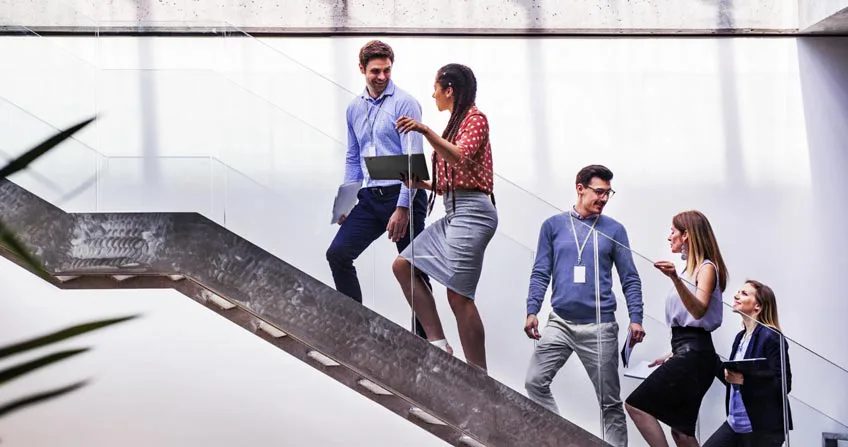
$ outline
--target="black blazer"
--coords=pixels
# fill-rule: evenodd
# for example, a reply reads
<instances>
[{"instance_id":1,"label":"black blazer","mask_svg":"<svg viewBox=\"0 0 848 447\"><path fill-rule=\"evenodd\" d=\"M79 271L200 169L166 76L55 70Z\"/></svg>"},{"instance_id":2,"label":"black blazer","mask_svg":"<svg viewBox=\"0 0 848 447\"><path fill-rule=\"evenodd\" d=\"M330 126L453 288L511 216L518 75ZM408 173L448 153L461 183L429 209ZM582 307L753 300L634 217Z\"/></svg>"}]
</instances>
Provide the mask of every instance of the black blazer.
<instances>
[{"instance_id":1,"label":"black blazer","mask_svg":"<svg viewBox=\"0 0 848 447\"><path fill-rule=\"evenodd\" d=\"M758 372L744 374L744 384L740 386L740 391L753 431L783 431L783 396L781 374L780 339L782 335L778 332L759 324L754 330L745 352L744 358L759 358L763 357L767 359L768 368ZM730 386L725 380L721 360L717 360L716 375L726 386L725 410L729 412ZM791 372L788 353L788 343L784 339L785 357L786 365L787 393L791 391ZM745 330L738 332L732 347L731 354L736 352ZM788 400L786 404L788 413L789 429L793 428Z\"/></svg>"}]
</instances>

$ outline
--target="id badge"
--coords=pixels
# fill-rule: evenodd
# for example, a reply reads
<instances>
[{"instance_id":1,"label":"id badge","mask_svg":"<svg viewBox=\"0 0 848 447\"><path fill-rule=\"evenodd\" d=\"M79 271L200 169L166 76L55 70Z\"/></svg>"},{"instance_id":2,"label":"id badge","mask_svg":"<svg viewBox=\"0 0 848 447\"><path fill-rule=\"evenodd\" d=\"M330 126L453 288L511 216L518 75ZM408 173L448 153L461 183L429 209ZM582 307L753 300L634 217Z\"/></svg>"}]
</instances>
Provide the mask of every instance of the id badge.
<instances>
[{"instance_id":1,"label":"id badge","mask_svg":"<svg viewBox=\"0 0 848 447\"><path fill-rule=\"evenodd\" d=\"M574 282L575 283L581 284L586 282L586 267L583 265L575 265L573 270L573 274Z\"/></svg>"},{"instance_id":2,"label":"id badge","mask_svg":"<svg viewBox=\"0 0 848 447\"><path fill-rule=\"evenodd\" d=\"M376 152L376 147L374 143L370 142L365 146L364 151L364 155L369 157L373 157L377 155Z\"/></svg>"}]
</instances>

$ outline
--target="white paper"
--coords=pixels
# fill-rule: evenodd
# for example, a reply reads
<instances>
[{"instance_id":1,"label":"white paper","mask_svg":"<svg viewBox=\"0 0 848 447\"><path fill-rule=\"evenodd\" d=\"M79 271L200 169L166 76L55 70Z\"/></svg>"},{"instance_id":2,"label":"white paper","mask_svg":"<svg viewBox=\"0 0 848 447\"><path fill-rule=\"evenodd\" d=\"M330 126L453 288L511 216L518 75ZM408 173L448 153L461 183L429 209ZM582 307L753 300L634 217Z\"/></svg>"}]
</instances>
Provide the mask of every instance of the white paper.
<instances>
[{"instance_id":1,"label":"white paper","mask_svg":"<svg viewBox=\"0 0 848 447\"><path fill-rule=\"evenodd\" d=\"M652 362L646 361L642 361L638 363L638 364L631 368L626 368L624 371L624 376L639 379L643 379L647 378L650 374L658 368L658 366L652 367L647 366Z\"/></svg>"},{"instance_id":2,"label":"white paper","mask_svg":"<svg viewBox=\"0 0 848 447\"><path fill-rule=\"evenodd\" d=\"M356 204L358 192L361 187L361 181L349 182L341 185L338 190L337 194L334 201L332 213L331 224L337 224L342 215L348 215Z\"/></svg>"}]
</instances>

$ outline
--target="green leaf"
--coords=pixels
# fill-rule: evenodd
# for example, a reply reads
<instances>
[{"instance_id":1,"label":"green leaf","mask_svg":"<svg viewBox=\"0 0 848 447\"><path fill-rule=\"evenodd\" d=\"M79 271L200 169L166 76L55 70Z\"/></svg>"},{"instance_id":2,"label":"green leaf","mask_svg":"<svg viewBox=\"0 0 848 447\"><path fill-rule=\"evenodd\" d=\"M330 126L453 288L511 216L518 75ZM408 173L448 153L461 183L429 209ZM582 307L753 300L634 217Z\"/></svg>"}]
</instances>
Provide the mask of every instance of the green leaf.
<instances>
[{"instance_id":1,"label":"green leaf","mask_svg":"<svg viewBox=\"0 0 848 447\"><path fill-rule=\"evenodd\" d=\"M50 276L43 267L40 261L30 254L30 253L8 228L0 221L0 243L7 247L8 249L38 275L46 279Z\"/></svg>"},{"instance_id":2,"label":"green leaf","mask_svg":"<svg viewBox=\"0 0 848 447\"><path fill-rule=\"evenodd\" d=\"M34 349L71 338L85 333L93 331L112 325L133 319L138 317L138 315L131 315L117 318L101 320L73 326L45 335L3 347L0 347L0 359L22 352Z\"/></svg>"},{"instance_id":3,"label":"green leaf","mask_svg":"<svg viewBox=\"0 0 848 447\"><path fill-rule=\"evenodd\" d=\"M96 117L92 117L77 124L67 129L62 131L39 144L8 164L0 170L0 179L5 178L27 167L32 162L56 146L93 121Z\"/></svg>"},{"instance_id":4,"label":"green leaf","mask_svg":"<svg viewBox=\"0 0 848 447\"><path fill-rule=\"evenodd\" d=\"M66 350L44 356L28 362L10 367L4 370L0 371L0 384L4 383L43 367L60 361L87 351L90 348L82 348L80 349Z\"/></svg>"},{"instance_id":5,"label":"green leaf","mask_svg":"<svg viewBox=\"0 0 848 447\"><path fill-rule=\"evenodd\" d=\"M76 390L88 384L88 381L82 381L67 386L43 392L38 393L18 399L0 406L0 418L14 411L19 410L25 407L58 397L65 394Z\"/></svg>"}]
</instances>

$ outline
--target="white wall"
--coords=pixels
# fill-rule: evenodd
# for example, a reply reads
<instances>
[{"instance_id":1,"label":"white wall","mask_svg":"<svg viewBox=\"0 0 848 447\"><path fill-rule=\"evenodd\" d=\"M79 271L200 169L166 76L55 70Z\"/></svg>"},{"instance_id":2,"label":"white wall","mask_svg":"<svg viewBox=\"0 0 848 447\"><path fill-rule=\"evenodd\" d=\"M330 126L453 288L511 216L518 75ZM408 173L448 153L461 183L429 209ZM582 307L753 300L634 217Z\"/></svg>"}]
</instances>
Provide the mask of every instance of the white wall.
<instances>
[{"instance_id":1,"label":"white wall","mask_svg":"<svg viewBox=\"0 0 848 447\"><path fill-rule=\"evenodd\" d=\"M478 303L486 325L493 375L519 390L532 344L522 337L523 302L539 224L554 211L571 205L574 173L588 163L603 163L615 171L614 187L618 192L606 211L627 225L633 248L652 259L670 258L665 239L673 214L692 207L704 211L713 223L732 276L725 299L748 277L770 283L778 294L782 324L789 336L844 367L848 366L848 351L837 334L848 309L839 279L848 264L840 254L848 248L848 238L836 230L846 217L845 145L848 116L847 39L745 38L541 38L387 38L397 53L395 81L422 101L426 123L440 130L448 117L437 113L430 97L435 69L448 62L462 62L474 68L479 83L478 106L490 116L501 230L488 250ZM222 38L102 38L0 39L1 53L12 55L0 63L0 95L58 127L95 112L102 114L96 126L78 139L109 156L214 156L257 181L250 181L215 161L191 159L104 159L79 144L33 167L63 188L93 175L100 183L64 203L68 210L199 210L326 282L332 283L323 255L335 229L327 224L329 203L342 176L344 106L362 87L355 54L366 38L239 39ZM835 398L848 389L848 376L797 346L790 348L796 375L795 395L845 421L846 405ZM388 271L394 247L385 243L375 244L358 262L368 305L402 324L408 320L408 312ZM566 416L591 428L593 395L580 365L574 360L554 385ZM22 147L33 132L47 129L6 103L3 151ZM660 320L668 282L639 258L648 314ZM667 348L661 323L651 320L648 328L652 342L636 354L649 359ZM716 340L725 351L738 325L731 314ZM44 195L63 196L31 174L19 180ZM453 345L459 344L446 303L439 302ZM71 179L63 167L73 159L82 166ZM824 382L834 387L824 394L815 389Z\"/></svg>"}]
</instances>

